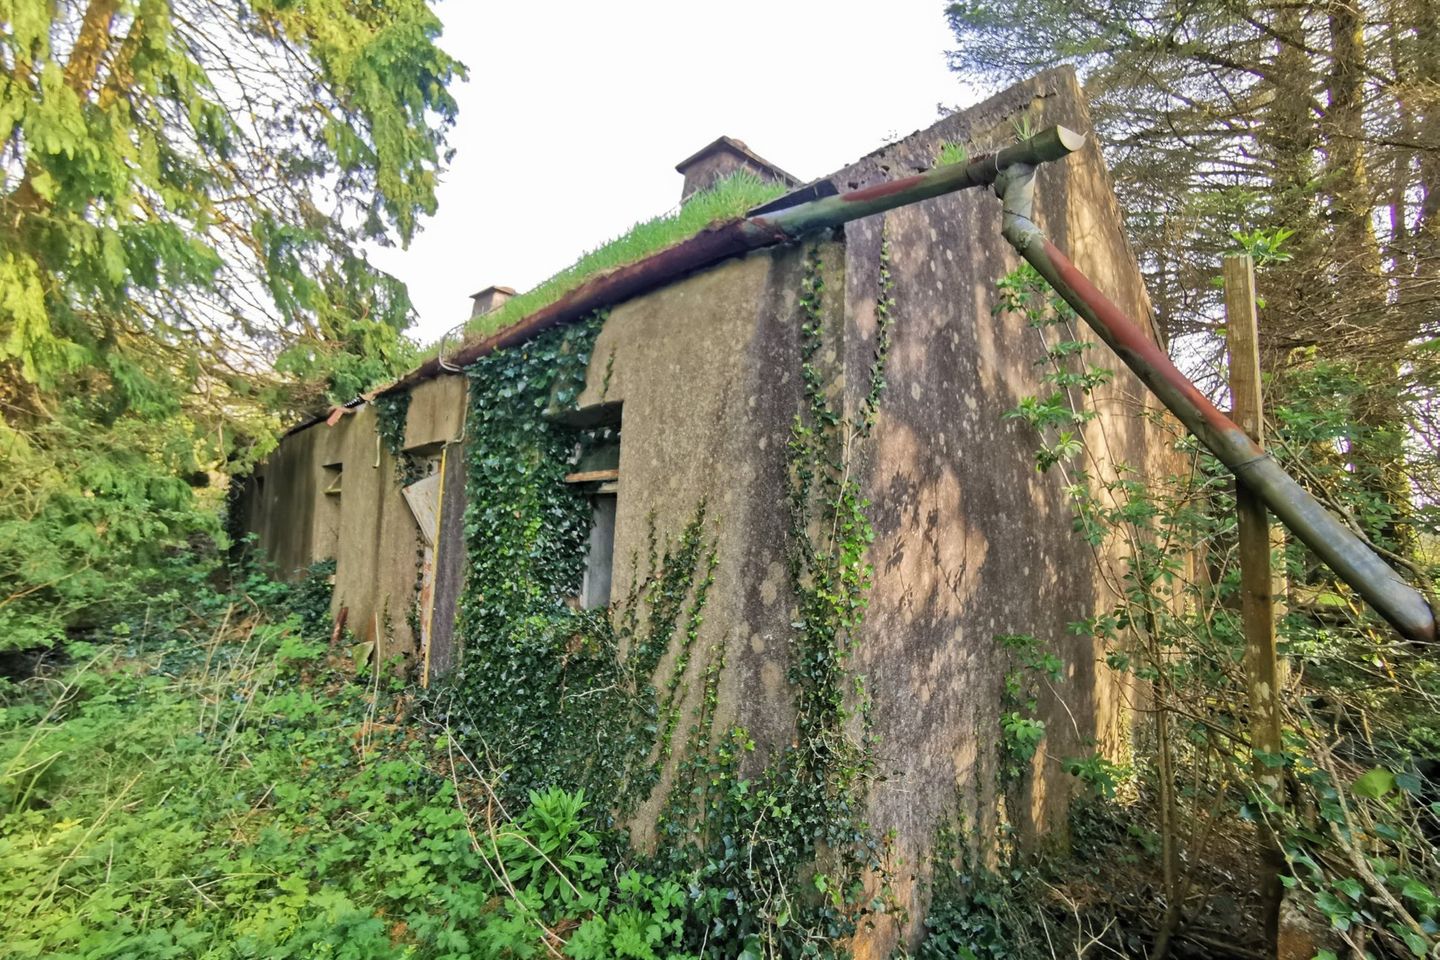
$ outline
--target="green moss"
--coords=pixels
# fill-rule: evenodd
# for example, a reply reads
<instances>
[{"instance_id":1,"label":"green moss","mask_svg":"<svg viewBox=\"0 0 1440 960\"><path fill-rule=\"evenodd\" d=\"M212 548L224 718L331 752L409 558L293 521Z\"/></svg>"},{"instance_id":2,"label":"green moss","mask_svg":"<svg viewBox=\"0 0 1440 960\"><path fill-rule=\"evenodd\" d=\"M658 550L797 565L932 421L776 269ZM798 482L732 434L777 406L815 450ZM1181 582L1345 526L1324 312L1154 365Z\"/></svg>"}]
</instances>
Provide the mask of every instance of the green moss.
<instances>
[{"instance_id":1,"label":"green moss","mask_svg":"<svg viewBox=\"0 0 1440 960\"><path fill-rule=\"evenodd\" d=\"M745 212L782 194L785 189L782 185L761 180L750 174L742 172L720 181L711 189L695 194L676 211L640 222L622 235L583 255L576 262L530 290L511 299L495 311L472 319L465 329L466 338L482 337L509 326L566 295L597 274L636 262L691 237L712 224L742 216Z\"/></svg>"}]
</instances>

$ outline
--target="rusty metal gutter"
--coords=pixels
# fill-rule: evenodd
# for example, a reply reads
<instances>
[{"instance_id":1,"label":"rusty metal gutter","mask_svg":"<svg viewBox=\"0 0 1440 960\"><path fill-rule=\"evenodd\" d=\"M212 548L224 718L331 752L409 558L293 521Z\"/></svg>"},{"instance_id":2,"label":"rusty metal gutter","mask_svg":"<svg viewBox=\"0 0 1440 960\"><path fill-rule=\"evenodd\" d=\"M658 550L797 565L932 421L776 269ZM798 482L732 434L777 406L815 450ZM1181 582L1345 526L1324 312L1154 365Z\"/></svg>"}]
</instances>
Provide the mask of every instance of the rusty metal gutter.
<instances>
[{"instance_id":1,"label":"rusty metal gutter","mask_svg":"<svg viewBox=\"0 0 1440 960\"><path fill-rule=\"evenodd\" d=\"M1084 136L1057 126L992 154L844 194L825 197L779 210L713 225L690 238L634 263L595 276L558 300L538 310L514 324L443 357L430 359L378 393L387 394L467 365L495 350L521 343L552 327L575 322L597 309L606 308L665 285L686 274L757 249L796 240L805 235L942 194L993 183L1000 171L1016 164L1035 164L1059 159L1082 146Z\"/></svg>"},{"instance_id":2,"label":"rusty metal gutter","mask_svg":"<svg viewBox=\"0 0 1440 960\"><path fill-rule=\"evenodd\" d=\"M1173 364L1166 353L1134 324L1081 273L1033 222L1033 165L1024 162L1004 169L994 181L994 190L1003 199L1003 235L1167 407L1246 486L1251 489L1288 528L1407 639L1426 644L1436 642L1436 619L1428 602L1363 541L1321 505L1277 464L1274 458L1210 402Z\"/></svg>"}]
</instances>

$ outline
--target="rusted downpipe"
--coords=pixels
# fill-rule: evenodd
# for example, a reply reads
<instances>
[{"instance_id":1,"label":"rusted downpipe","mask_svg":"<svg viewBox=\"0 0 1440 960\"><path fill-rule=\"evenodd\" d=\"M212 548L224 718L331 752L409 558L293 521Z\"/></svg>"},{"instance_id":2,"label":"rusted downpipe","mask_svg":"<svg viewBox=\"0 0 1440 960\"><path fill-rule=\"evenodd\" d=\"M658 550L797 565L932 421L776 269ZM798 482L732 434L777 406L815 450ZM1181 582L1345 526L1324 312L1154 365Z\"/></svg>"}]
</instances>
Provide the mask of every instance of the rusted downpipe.
<instances>
[{"instance_id":1,"label":"rusted downpipe","mask_svg":"<svg viewBox=\"0 0 1440 960\"><path fill-rule=\"evenodd\" d=\"M959 190L992 184L1003 170L1019 165L1033 165L1061 159L1082 147L1086 139L1084 135L1057 124L1024 140L967 162L937 167L919 174L812 201L762 216L753 216L744 221L765 230L777 230L790 239L867 216Z\"/></svg>"},{"instance_id":2,"label":"rusted downpipe","mask_svg":"<svg viewBox=\"0 0 1440 960\"><path fill-rule=\"evenodd\" d=\"M1173 364L1164 350L1154 343L1082 274L1033 222L1033 164L1019 163L1000 170L993 187L1003 201L1003 235L1187 428L1303 542L1407 639L1427 644L1436 642L1436 620L1427 601L1358 537L1313 498L1235 423L1218 410Z\"/></svg>"}]
</instances>

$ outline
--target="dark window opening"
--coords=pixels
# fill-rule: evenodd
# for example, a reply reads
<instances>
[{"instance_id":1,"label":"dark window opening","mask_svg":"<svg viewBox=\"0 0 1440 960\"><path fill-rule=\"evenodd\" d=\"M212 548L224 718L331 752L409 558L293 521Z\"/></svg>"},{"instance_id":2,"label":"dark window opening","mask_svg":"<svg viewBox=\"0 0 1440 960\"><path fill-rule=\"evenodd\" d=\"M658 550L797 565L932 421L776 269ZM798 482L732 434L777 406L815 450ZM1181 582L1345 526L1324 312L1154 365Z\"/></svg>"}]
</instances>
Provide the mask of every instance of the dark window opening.
<instances>
[{"instance_id":1,"label":"dark window opening","mask_svg":"<svg viewBox=\"0 0 1440 960\"><path fill-rule=\"evenodd\" d=\"M606 411L606 422L596 423L579 432L572 468L566 479L588 498L591 511L591 521L585 568L577 602L582 609L603 609L611 604L613 563L620 470L620 411L617 407Z\"/></svg>"},{"instance_id":2,"label":"dark window opening","mask_svg":"<svg viewBox=\"0 0 1440 960\"><path fill-rule=\"evenodd\" d=\"M407 485L438 474L440 470L441 458L446 445L445 441L436 441L407 448L403 452L409 463L411 469L407 477Z\"/></svg>"}]
</instances>

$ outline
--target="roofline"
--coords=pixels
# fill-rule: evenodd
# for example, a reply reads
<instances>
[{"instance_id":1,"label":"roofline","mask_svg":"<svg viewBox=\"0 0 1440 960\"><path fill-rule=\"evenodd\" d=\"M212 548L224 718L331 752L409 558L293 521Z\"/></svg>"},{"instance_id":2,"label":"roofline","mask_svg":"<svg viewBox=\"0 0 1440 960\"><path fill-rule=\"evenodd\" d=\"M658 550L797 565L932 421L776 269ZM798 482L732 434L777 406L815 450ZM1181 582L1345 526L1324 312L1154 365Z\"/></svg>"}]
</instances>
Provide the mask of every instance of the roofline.
<instances>
[{"instance_id":1,"label":"roofline","mask_svg":"<svg viewBox=\"0 0 1440 960\"><path fill-rule=\"evenodd\" d=\"M447 356L431 358L390 385L375 391L376 396L388 394L468 365L494 351L521 343L553 327L578 321L594 311L614 305L673 282L680 277L750 251L794 240L807 234L940 195L993 183L1001 170L1015 164L1036 164L1062 158L1084 146L1085 135L1054 125L1024 141L1006 147L996 153L977 156L968 162L935 168L922 173L765 213L713 224L692 237L635 262L595 276L557 300L510 325Z\"/></svg>"},{"instance_id":2,"label":"roofline","mask_svg":"<svg viewBox=\"0 0 1440 960\"><path fill-rule=\"evenodd\" d=\"M790 207L714 224L688 239L635 262L595 276L563 297L514 323L445 357L432 358L390 384L345 404L352 406L445 375L458 375L462 368L499 349L521 343L553 327L577 321L596 310L606 308L665 285L685 275L751 251L797 239L806 234L947 193L993 183L1000 170L1015 163L1035 164L1061 158L1083 146L1086 136L1055 125L1026 140L991 154L978 155L967 163L935 168L917 175L879 183L842 194L821 197ZM326 420L324 416L310 419L284 432L286 437Z\"/></svg>"}]
</instances>

